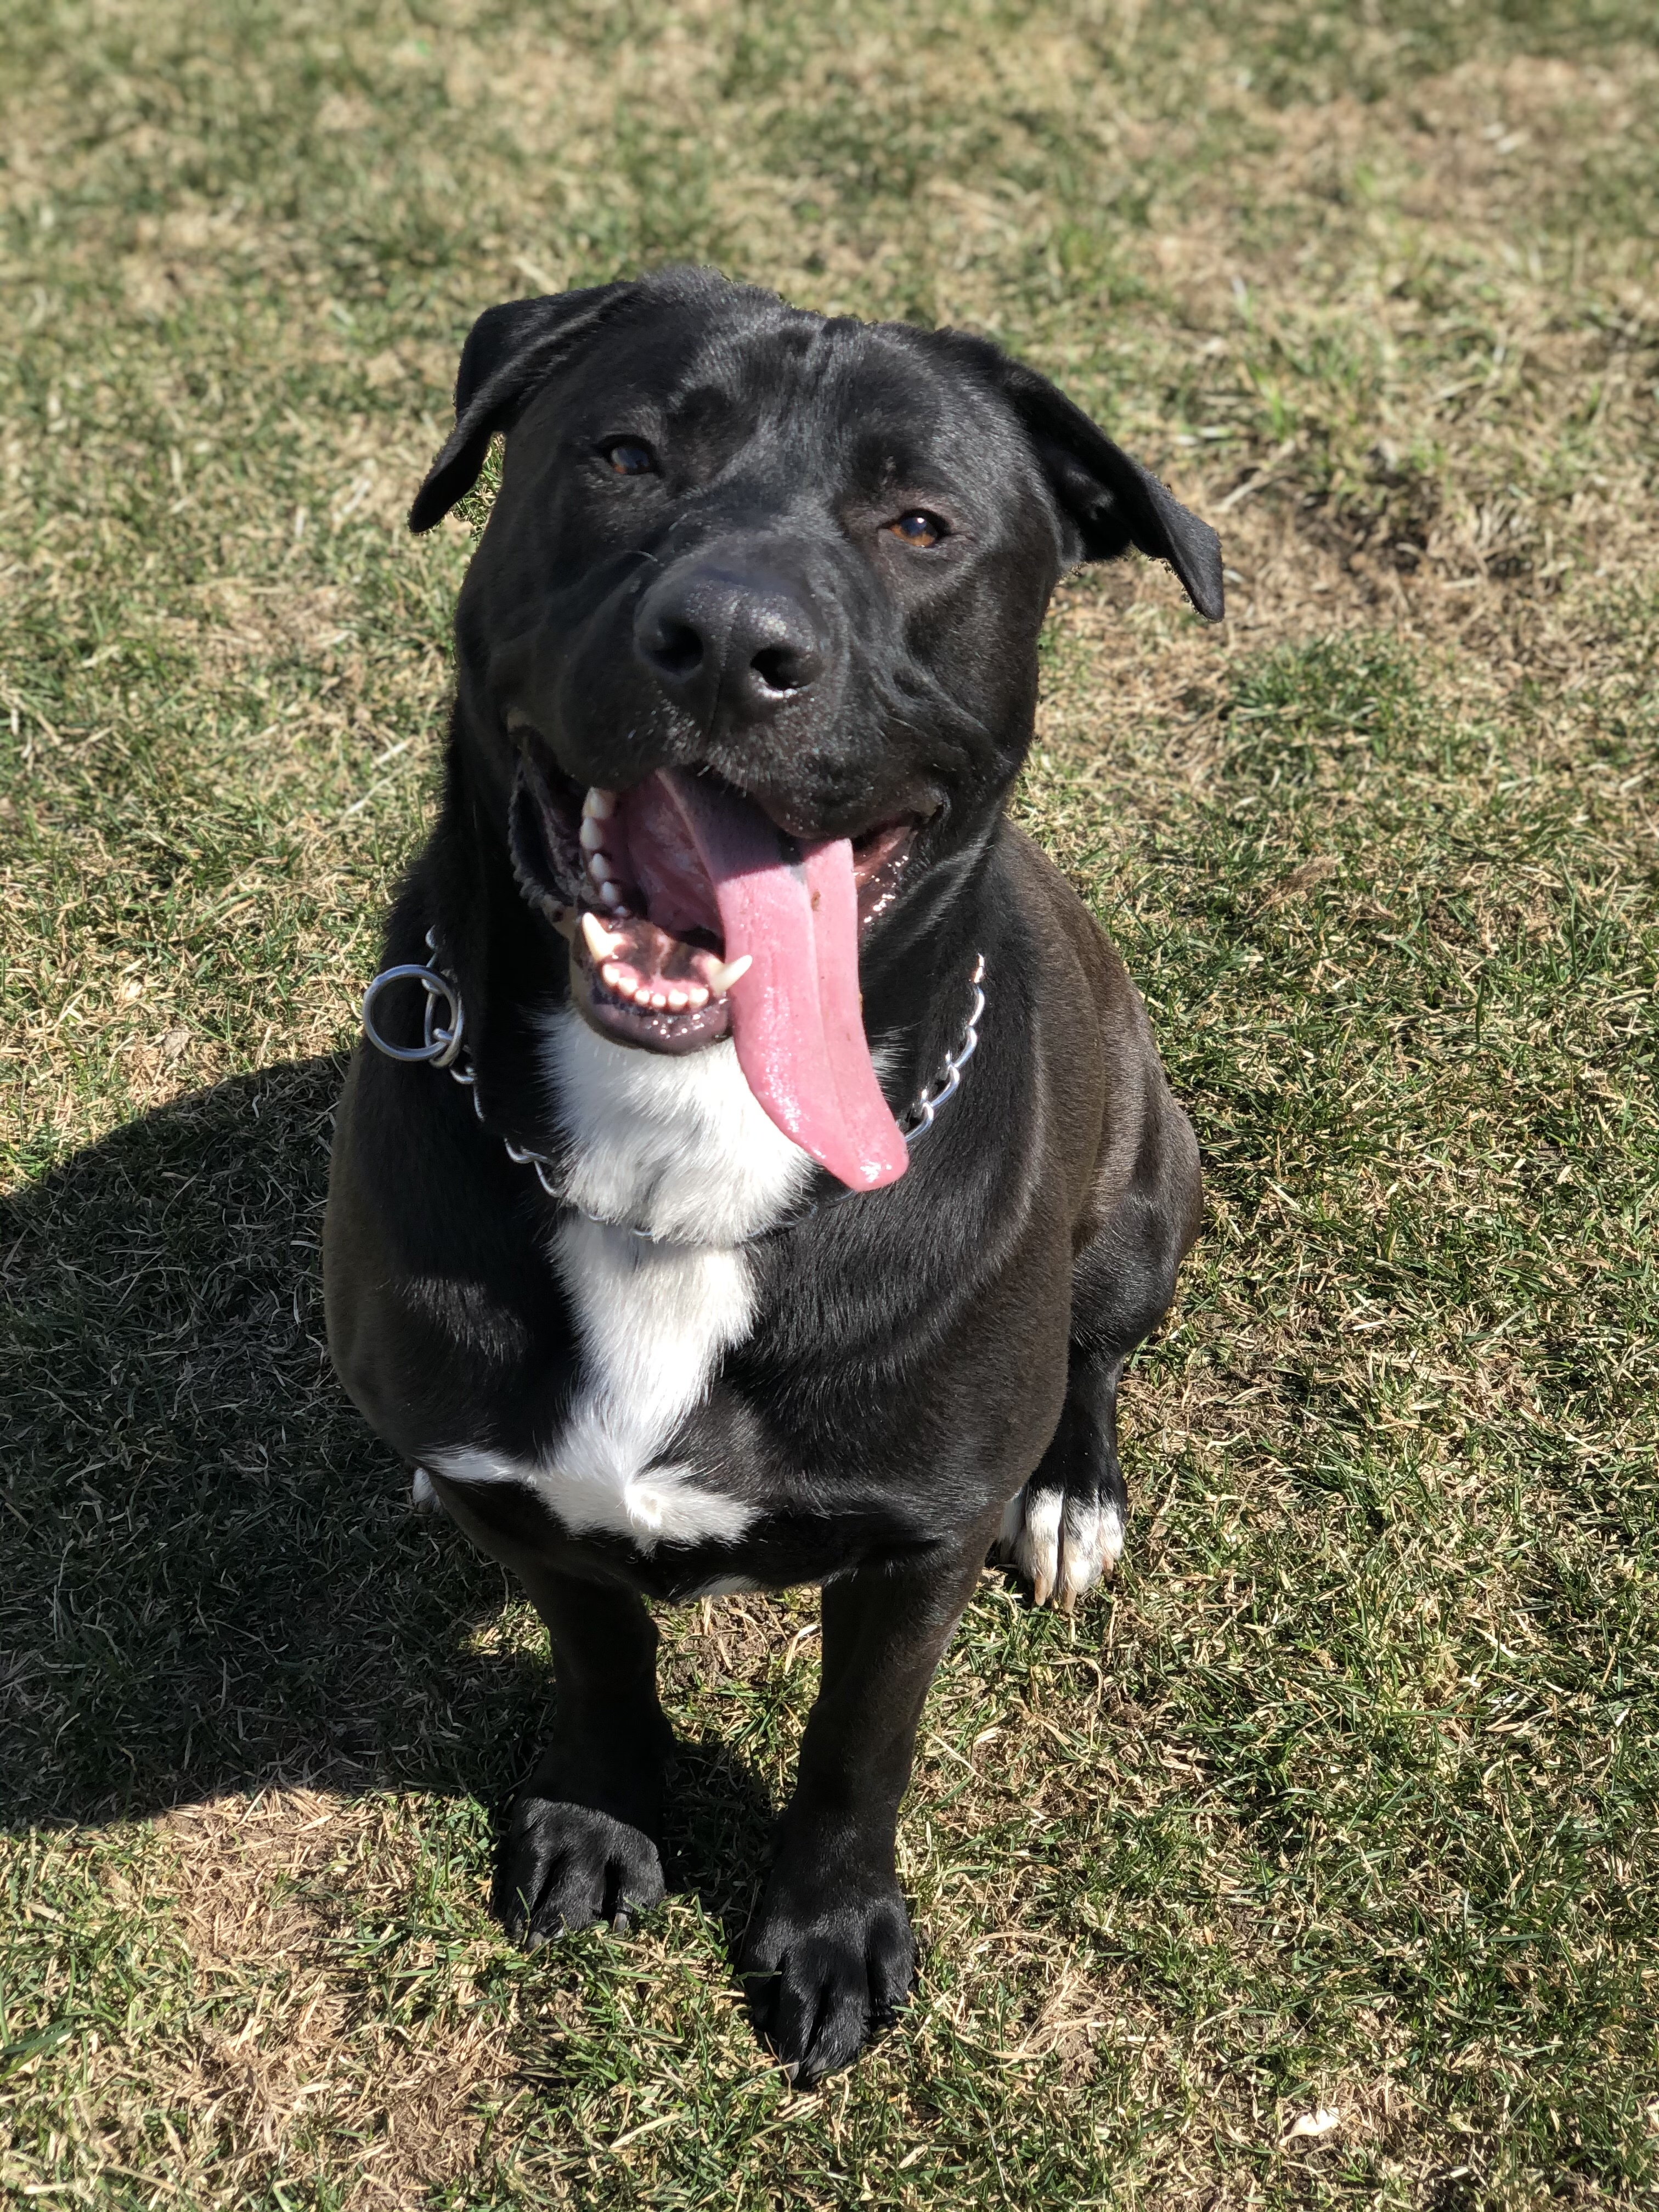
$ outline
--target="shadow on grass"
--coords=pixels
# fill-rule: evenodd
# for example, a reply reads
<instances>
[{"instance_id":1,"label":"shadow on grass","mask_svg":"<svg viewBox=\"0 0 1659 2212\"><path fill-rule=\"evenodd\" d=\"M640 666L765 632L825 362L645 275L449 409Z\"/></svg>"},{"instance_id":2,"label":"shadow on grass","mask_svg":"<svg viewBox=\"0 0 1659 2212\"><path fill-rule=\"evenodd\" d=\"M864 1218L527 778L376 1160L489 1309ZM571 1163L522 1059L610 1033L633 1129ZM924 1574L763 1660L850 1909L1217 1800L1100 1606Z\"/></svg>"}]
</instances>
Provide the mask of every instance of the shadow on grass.
<instances>
[{"instance_id":1,"label":"shadow on grass","mask_svg":"<svg viewBox=\"0 0 1659 2212\"><path fill-rule=\"evenodd\" d=\"M664 1853L665 1875L670 1889L693 1896L709 1917L720 1924L733 1958L761 1893L772 1856L776 1809L769 1792L751 1769L719 1739L706 1735L678 1745L672 1777Z\"/></svg>"},{"instance_id":2,"label":"shadow on grass","mask_svg":"<svg viewBox=\"0 0 1659 2212\"><path fill-rule=\"evenodd\" d=\"M550 1686L541 1651L500 1620L509 1582L445 1525L411 1515L404 1471L368 1431L333 1379L325 1346L319 1249L332 1115L343 1064L325 1059L278 1066L185 1097L119 1130L0 1206L6 1404L0 1626L0 1816L10 1826L107 1820L248 1786L304 1784L347 1791L398 1786L502 1801L544 1731ZM716 1746L687 1746L678 1849L682 1878L718 1913L771 1810L754 1778Z\"/></svg>"}]
</instances>

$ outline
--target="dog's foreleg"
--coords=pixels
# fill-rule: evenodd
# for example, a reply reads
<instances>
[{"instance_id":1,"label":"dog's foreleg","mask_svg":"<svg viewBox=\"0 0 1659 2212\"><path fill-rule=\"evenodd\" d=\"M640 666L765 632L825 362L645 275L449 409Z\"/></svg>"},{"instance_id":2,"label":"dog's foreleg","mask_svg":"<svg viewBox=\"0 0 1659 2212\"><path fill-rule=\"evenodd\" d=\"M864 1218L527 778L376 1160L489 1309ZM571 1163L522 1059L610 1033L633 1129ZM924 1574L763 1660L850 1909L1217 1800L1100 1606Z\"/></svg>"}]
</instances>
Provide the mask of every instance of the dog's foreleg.
<instances>
[{"instance_id":1,"label":"dog's foreleg","mask_svg":"<svg viewBox=\"0 0 1659 2212\"><path fill-rule=\"evenodd\" d=\"M556 1728L533 1771L514 1799L498 1856L493 1906L511 1936L531 1948L562 1930L602 1920L624 1925L629 1912L655 1905L665 1893L659 1846L672 1730L658 1701L655 1677L658 1633L641 1601L631 1594L522 1566L518 1571L548 1630L556 1692Z\"/></svg>"},{"instance_id":2,"label":"dog's foreleg","mask_svg":"<svg viewBox=\"0 0 1659 2212\"><path fill-rule=\"evenodd\" d=\"M915 1948L895 1869L896 1828L926 1692L951 1633L980 1576L990 1530L977 1524L968 1536L917 1558L869 1565L824 1586L821 1690L804 1733L796 1790L781 1821L771 1880L744 1944L743 1967L758 2025L800 2086L851 2063L872 2027L886 2023L908 1997L915 1973Z\"/></svg>"}]
</instances>

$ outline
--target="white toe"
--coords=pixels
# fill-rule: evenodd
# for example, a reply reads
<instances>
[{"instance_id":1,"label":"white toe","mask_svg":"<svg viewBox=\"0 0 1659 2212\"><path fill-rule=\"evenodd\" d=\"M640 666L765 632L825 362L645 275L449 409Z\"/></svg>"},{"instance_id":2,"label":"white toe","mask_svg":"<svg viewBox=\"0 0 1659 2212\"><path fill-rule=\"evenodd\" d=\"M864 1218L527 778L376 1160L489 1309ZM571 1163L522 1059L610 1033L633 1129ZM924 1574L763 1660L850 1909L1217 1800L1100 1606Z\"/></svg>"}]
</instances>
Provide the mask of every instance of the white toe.
<instances>
[{"instance_id":1,"label":"white toe","mask_svg":"<svg viewBox=\"0 0 1659 2212\"><path fill-rule=\"evenodd\" d=\"M1123 1534L1121 1516L1113 1505L1090 1499L1067 1498L1062 1517L1060 1560L1056 1582L1055 1601L1063 1610L1071 1611L1079 1599L1098 1582L1121 1554Z\"/></svg>"},{"instance_id":2,"label":"white toe","mask_svg":"<svg viewBox=\"0 0 1659 2212\"><path fill-rule=\"evenodd\" d=\"M1125 1532L1121 1514L1113 1503L1072 1497L1047 1487L1034 1493L1023 1490L1005 1510L999 1540L1001 1548L1031 1583L1034 1602L1040 1606L1052 1601L1068 1613L1079 1599L1115 1569L1122 1554Z\"/></svg>"},{"instance_id":3,"label":"white toe","mask_svg":"<svg viewBox=\"0 0 1659 2212\"><path fill-rule=\"evenodd\" d=\"M1034 1602L1040 1607L1049 1601L1059 1576L1063 1493L1046 1488L1035 1493L1026 1492L1023 1525L1013 1548L1014 1564L1032 1583Z\"/></svg>"},{"instance_id":4,"label":"white toe","mask_svg":"<svg viewBox=\"0 0 1659 2212\"><path fill-rule=\"evenodd\" d=\"M1104 1572L1110 1572L1121 1559L1126 1537L1125 1522L1119 1509L1115 1504L1106 1504L1101 1510L1101 1545Z\"/></svg>"}]
</instances>

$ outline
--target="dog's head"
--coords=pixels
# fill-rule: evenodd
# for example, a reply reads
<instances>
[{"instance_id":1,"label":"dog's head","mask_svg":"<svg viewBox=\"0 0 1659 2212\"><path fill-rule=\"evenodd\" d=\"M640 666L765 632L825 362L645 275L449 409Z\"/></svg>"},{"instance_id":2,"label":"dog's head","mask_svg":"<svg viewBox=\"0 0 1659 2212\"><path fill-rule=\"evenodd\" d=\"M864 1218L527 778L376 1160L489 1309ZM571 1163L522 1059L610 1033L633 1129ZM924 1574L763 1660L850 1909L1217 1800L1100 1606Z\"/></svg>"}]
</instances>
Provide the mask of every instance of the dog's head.
<instances>
[{"instance_id":1,"label":"dog's head","mask_svg":"<svg viewBox=\"0 0 1659 2212\"><path fill-rule=\"evenodd\" d=\"M495 433L507 434L502 485L462 592L457 630L463 721L482 749L485 786L504 809L520 885L572 941L572 995L600 1033L656 1051L690 1051L732 1033L749 1083L779 1126L850 1185L870 1188L902 1173L906 1152L872 1073L860 1012L860 982L969 871L1032 735L1039 629L1053 586L1068 565L1139 550L1170 562L1202 615L1220 618L1223 580L1217 538L1045 380L975 337L812 315L701 270L681 270L488 310L468 337L456 383L456 426L413 504L411 527L430 529L476 483Z\"/></svg>"}]
</instances>

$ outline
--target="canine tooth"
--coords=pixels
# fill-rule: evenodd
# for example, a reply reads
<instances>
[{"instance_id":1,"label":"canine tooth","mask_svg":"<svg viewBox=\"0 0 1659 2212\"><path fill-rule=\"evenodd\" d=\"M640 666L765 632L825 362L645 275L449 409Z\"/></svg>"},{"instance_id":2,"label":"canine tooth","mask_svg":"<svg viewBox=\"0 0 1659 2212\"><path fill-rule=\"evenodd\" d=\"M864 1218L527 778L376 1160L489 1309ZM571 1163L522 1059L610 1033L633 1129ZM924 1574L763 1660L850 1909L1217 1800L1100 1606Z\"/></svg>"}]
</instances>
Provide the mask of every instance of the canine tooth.
<instances>
[{"instance_id":1,"label":"canine tooth","mask_svg":"<svg viewBox=\"0 0 1659 2212\"><path fill-rule=\"evenodd\" d=\"M586 793L583 805L583 812L586 817L601 821L608 819L613 815L616 806L616 795L612 791L600 787L592 787Z\"/></svg>"},{"instance_id":2,"label":"canine tooth","mask_svg":"<svg viewBox=\"0 0 1659 2212\"><path fill-rule=\"evenodd\" d=\"M708 981L710 990L717 995L724 996L741 977L747 973L753 962L753 955L745 954L734 961L720 964L708 973Z\"/></svg>"},{"instance_id":3,"label":"canine tooth","mask_svg":"<svg viewBox=\"0 0 1659 2212\"><path fill-rule=\"evenodd\" d=\"M596 960L607 960L621 948L623 939L609 933L593 912L585 911L581 918L582 933L590 952Z\"/></svg>"},{"instance_id":4,"label":"canine tooth","mask_svg":"<svg viewBox=\"0 0 1659 2212\"><path fill-rule=\"evenodd\" d=\"M599 854L603 848L606 833L599 819L585 815L580 825L579 838L582 848L591 854Z\"/></svg>"}]
</instances>

